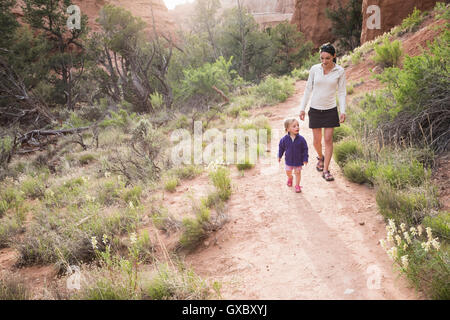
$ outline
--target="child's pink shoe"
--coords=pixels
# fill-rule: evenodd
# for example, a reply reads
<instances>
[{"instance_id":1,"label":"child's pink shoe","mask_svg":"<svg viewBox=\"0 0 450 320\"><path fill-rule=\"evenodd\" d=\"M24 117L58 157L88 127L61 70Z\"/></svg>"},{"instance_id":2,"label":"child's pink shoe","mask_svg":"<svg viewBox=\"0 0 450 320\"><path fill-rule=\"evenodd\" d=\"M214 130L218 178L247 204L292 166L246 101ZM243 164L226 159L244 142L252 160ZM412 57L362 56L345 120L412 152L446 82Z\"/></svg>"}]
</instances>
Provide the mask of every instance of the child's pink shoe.
<instances>
[{"instance_id":1,"label":"child's pink shoe","mask_svg":"<svg viewBox=\"0 0 450 320\"><path fill-rule=\"evenodd\" d=\"M292 187L293 183L293 178L288 178L287 185L287 186Z\"/></svg>"},{"instance_id":2,"label":"child's pink shoe","mask_svg":"<svg viewBox=\"0 0 450 320\"><path fill-rule=\"evenodd\" d=\"M296 193L300 193L301 191L301 186L297 186L299 185L295 186L295 191Z\"/></svg>"}]
</instances>

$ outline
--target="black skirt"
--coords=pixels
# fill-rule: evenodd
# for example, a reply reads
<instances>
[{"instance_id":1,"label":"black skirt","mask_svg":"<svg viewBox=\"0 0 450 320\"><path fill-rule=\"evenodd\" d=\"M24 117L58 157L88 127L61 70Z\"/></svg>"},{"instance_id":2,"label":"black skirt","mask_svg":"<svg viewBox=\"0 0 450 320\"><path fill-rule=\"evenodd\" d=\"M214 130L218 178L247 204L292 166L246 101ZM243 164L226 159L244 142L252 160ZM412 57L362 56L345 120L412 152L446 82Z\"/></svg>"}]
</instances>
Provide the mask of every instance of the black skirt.
<instances>
[{"instance_id":1,"label":"black skirt","mask_svg":"<svg viewBox=\"0 0 450 320\"><path fill-rule=\"evenodd\" d=\"M309 120L309 128L332 128L340 126L339 117L337 107L331 109L325 110L321 110L310 108L308 112Z\"/></svg>"}]
</instances>

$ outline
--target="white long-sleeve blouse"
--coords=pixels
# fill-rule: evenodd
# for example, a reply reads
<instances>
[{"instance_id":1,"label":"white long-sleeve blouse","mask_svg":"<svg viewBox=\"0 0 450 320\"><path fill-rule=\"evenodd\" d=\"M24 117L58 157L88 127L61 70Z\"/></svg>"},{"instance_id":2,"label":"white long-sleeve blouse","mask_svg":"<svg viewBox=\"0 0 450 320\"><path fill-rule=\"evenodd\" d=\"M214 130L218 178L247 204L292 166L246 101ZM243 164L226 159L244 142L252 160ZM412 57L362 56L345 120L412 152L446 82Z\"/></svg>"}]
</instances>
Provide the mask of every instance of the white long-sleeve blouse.
<instances>
[{"instance_id":1,"label":"white long-sleeve blouse","mask_svg":"<svg viewBox=\"0 0 450 320\"><path fill-rule=\"evenodd\" d=\"M321 110L331 109L337 106L336 103L336 89L337 92L340 110L340 114L345 114L346 104L346 81L344 68L336 64L332 70L327 74L325 76L322 65L321 63L312 66L309 72L309 75L305 90L300 106L300 111L304 111L311 96L310 107Z\"/></svg>"}]
</instances>

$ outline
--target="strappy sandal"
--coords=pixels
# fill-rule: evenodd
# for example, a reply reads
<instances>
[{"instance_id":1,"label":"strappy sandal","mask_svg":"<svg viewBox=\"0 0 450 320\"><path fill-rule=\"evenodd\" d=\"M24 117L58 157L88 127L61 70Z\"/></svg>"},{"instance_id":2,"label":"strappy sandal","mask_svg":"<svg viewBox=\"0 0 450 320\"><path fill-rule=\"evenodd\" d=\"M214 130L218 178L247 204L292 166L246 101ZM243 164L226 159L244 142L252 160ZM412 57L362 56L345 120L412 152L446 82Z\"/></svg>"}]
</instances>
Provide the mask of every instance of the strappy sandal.
<instances>
[{"instance_id":1,"label":"strappy sandal","mask_svg":"<svg viewBox=\"0 0 450 320\"><path fill-rule=\"evenodd\" d=\"M323 172L324 166L324 156L321 157L323 158L316 157L318 161L316 167L317 171L321 172L322 170ZM322 163L322 165L319 164Z\"/></svg>"},{"instance_id":2,"label":"strappy sandal","mask_svg":"<svg viewBox=\"0 0 450 320\"><path fill-rule=\"evenodd\" d=\"M335 178L331 175L330 171L324 171L322 177L327 181L333 181L334 179Z\"/></svg>"}]
</instances>

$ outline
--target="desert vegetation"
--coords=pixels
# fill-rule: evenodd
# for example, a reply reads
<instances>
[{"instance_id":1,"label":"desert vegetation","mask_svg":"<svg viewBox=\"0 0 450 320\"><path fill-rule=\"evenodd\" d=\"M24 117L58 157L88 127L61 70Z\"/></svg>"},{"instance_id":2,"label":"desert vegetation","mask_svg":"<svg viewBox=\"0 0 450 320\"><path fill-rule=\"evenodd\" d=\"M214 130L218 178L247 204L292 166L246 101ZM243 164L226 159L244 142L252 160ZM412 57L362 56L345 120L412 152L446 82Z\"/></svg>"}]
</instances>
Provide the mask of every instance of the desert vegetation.
<instances>
[{"instance_id":1,"label":"desert vegetation","mask_svg":"<svg viewBox=\"0 0 450 320\"><path fill-rule=\"evenodd\" d=\"M415 30L429 13L423 13L416 9L399 27L373 41L375 52L374 60L383 66L383 72L372 75L385 84L385 88L363 95L350 108L351 127L344 126L335 132L334 140L339 141L334 151L335 158L347 179L356 183L365 184L375 187L377 207L388 223L387 228L387 239L382 239L381 243L400 271L404 273L418 289L423 291L427 297L438 299L448 299L450 290L449 283L449 263L448 212L441 208L438 188L431 182L431 173L434 167L436 158L448 152L449 133L448 126L450 119L447 89L449 85L449 68L448 63L450 35L448 31L448 16L449 8L442 3L438 3L433 11L434 19L441 19L447 16L447 28L419 55L412 57L401 54L399 41L388 38ZM367 52L362 46L349 56ZM399 57L403 57L400 66Z\"/></svg>"}]
</instances>

